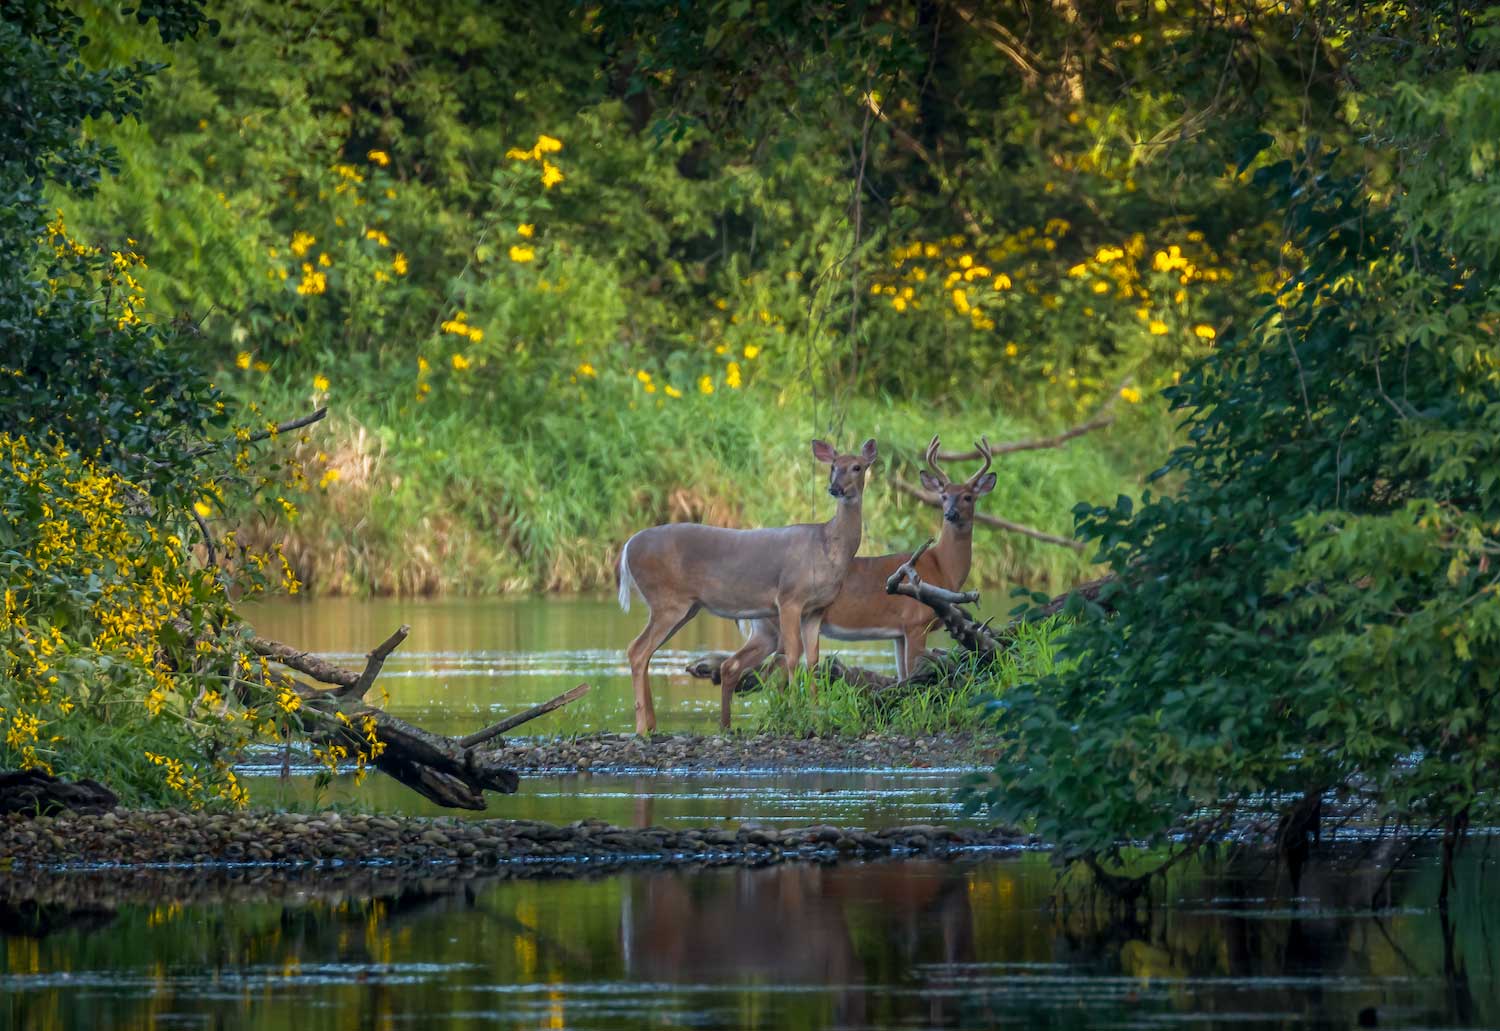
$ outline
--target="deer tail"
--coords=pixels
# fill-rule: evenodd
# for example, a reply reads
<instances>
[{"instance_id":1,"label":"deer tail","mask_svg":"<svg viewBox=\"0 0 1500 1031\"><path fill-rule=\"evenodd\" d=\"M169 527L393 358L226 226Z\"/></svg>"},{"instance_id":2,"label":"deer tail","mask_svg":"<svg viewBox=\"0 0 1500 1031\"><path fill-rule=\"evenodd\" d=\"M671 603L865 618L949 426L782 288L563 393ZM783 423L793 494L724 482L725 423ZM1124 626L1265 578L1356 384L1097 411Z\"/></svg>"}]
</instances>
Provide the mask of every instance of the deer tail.
<instances>
[{"instance_id":1,"label":"deer tail","mask_svg":"<svg viewBox=\"0 0 1500 1031\"><path fill-rule=\"evenodd\" d=\"M628 554L629 540L622 549L619 561L619 581L618 600L622 611L629 612L631 604L631 592L635 586L635 582L628 565Z\"/></svg>"}]
</instances>

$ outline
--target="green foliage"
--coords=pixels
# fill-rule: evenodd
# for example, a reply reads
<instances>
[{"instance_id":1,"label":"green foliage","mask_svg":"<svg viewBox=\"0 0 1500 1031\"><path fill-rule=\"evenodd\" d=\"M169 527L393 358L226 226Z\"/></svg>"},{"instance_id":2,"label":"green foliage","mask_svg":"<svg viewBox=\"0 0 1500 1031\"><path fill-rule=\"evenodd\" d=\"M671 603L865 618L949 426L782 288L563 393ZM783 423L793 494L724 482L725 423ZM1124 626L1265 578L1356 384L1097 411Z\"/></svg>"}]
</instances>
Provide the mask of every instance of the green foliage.
<instances>
[{"instance_id":1,"label":"green foliage","mask_svg":"<svg viewBox=\"0 0 1500 1031\"><path fill-rule=\"evenodd\" d=\"M1494 567L1500 533L1500 359L1495 344L1496 277L1495 156L1485 117L1465 122L1458 113L1500 103L1500 76L1468 70L1474 58L1436 24L1414 17L1387 27L1423 57L1424 76L1360 99L1362 127L1384 143L1399 174L1387 184L1337 173L1333 158L1320 152L1262 167L1255 179L1284 210L1293 272L1245 334L1193 369L1170 394L1189 438L1161 471L1181 477L1180 492L1078 510L1079 526L1119 577L1113 618L1090 604L1065 644L1077 670L1012 689L996 707L1006 751L985 797L1002 819L1030 818L1071 857L1114 855L1121 838L1161 846L1184 826L1335 789L1364 791L1397 821L1460 823L1476 800L1497 787L1500 753L1490 720L1500 684L1500 575Z\"/></svg>"},{"instance_id":2,"label":"green foliage","mask_svg":"<svg viewBox=\"0 0 1500 1031\"><path fill-rule=\"evenodd\" d=\"M750 733L769 733L794 737L881 734L923 735L978 732L986 737L989 725L983 704L1020 683L1060 672L1056 649L1064 628L1059 619L1017 625L1009 648L986 670L973 669L956 674L952 681L936 687L893 690L891 697L881 697L828 675L826 668L809 673L801 668L789 690L768 689L751 697ZM814 680L817 686L817 698L811 697Z\"/></svg>"},{"instance_id":3,"label":"green foliage","mask_svg":"<svg viewBox=\"0 0 1500 1031\"><path fill-rule=\"evenodd\" d=\"M233 617L230 593L260 589L268 557L234 547L231 536L212 539L210 525L230 511L251 512L267 486L275 487L274 465L251 471L249 446L254 431L231 423L236 414L184 343L185 329L144 319L143 260L127 237L101 244L78 238L44 203L49 188L87 189L115 159L85 132L85 121L134 113L155 65L144 62L92 65L78 19L52 3L20 3L0 10L0 43L10 60L0 105L0 331L7 343L0 365L0 526L0 765L100 777L131 801L244 802L228 760L247 740L279 731L277 721L225 701L233 693L242 701L271 684L265 665L251 657ZM137 10L167 41L194 33L204 21L196 3L157 3ZM204 553L236 560L222 569L201 564Z\"/></svg>"}]
</instances>

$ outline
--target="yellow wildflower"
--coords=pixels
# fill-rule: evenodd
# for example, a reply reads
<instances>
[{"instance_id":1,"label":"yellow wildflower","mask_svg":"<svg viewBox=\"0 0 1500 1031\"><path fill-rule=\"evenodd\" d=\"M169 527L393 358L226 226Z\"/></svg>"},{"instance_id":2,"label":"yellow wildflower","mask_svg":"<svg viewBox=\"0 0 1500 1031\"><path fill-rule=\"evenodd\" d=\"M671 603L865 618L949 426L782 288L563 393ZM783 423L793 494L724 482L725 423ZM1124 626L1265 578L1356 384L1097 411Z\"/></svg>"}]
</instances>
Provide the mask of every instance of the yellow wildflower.
<instances>
[{"instance_id":1,"label":"yellow wildflower","mask_svg":"<svg viewBox=\"0 0 1500 1031\"><path fill-rule=\"evenodd\" d=\"M535 229L534 224L521 224L517 226L518 234L526 238L533 238Z\"/></svg>"},{"instance_id":2,"label":"yellow wildflower","mask_svg":"<svg viewBox=\"0 0 1500 1031\"><path fill-rule=\"evenodd\" d=\"M395 273L400 276L404 276L408 271L409 267L407 258L403 252L398 252L395 256L392 262L392 268Z\"/></svg>"},{"instance_id":3,"label":"yellow wildflower","mask_svg":"<svg viewBox=\"0 0 1500 1031\"><path fill-rule=\"evenodd\" d=\"M318 258L318 265L322 267L331 267L331 260L325 252L321 252Z\"/></svg>"},{"instance_id":4,"label":"yellow wildflower","mask_svg":"<svg viewBox=\"0 0 1500 1031\"><path fill-rule=\"evenodd\" d=\"M242 351L237 356L235 362L236 366L242 370L248 370L252 362L252 358L250 352Z\"/></svg>"},{"instance_id":5,"label":"yellow wildflower","mask_svg":"<svg viewBox=\"0 0 1500 1031\"><path fill-rule=\"evenodd\" d=\"M451 360L452 367L456 370L461 371L469 368L471 363L462 353L452 353Z\"/></svg>"},{"instance_id":6,"label":"yellow wildflower","mask_svg":"<svg viewBox=\"0 0 1500 1031\"><path fill-rule=\"evenodd\" d=\"M1128 386L1120 388L1119 396L1127 402L1132 404L1139 403L1142 398L1141 392L1133 387Z\"/></svg>"},{"instance_id":7,"label":"yellow wildflower","mask_svg":"<svg viewBox=\"0 0 1500 1031\"><path fill-rule=\"evenodd\" d=\"M1159 320L1152 320L1149 324L1148 328L1151 335L1164 335L1168 332L1168 328L1165 323Z\"/></svg>"},{"instance_id":8,"label":"yellow wildflower","mask_svg":"<svg viewBox=\"0 0 1500 1031\"><path fill-rule=\"evenodd\" d=\"M714 391L714 385L710 376L704 375L699 380L698 385L700 392L706 395L711 395Z\"/></svg>"},{"instance_id":9,"label":"yellow wildflower","mask_svg":"<svg viewBox=\"0 0 1500 1031\"><path fill-rule=\"evenodd\" d=\"M382 167L387 167L390 163L390 159L387 153L381 150L373 149L367 153L367 158L372 162Z\"/></svg>"},{"instance_id":10,"label":"yellow wildflower","mask_svg":"<svg viewBox=\"0 0 1500 1031\"><path fill-rule=\"evenodd\" d=\"M682 394L680 390L668 384L664 389L667 396L674 398L681 398Z\"/></svg>"},{"instance_id":11,"label":"yellow wildflower","mask_svg":"<svg viewBox=\"0 0 1500 1031\"><path fill-rule=\"evenodd\" d=\"M474 327L469 330L468 336L471 341L475 343L481 342L483 338L483 330L478 327Z\"/></svg>"},{"instance_id":12,"label":"yellow wildflower","mask_svg":"<svg viewBox=\"0 0 1500 1031\"><path fill-rule=\"evenodd\" d=\"M956 289L952 291L952 302L956 310L961 314L968 314L971 309L966 293L963 289Z\"/></svg>"},{"instance_id":13,"label":"yellow wildflower","mask_svg":"<svg viewBox=\"0 0 1500 1031\"><path fill-rule=\"evenodd\" d=\"M194 503L193 507L196 513L201 517L207 519L211 514L211 508L204 500L199 500Z\"/></svg>"},{"instance_id":14,"label":"yellow wildflower","mask_svg":"<svg viewBox=\"0 0 1500 1031\"><path fill-rule=\"evenodd\" d=\"M509 256L511 261L518 263L525 263L533 261L535 257L535 252L532 247L519 245L512 245L509 249Z\"/></svg>"},{"instance_id":15,"label":"yellow wildflower","mask_svg":"<svg viewBox=\"0 0 1500 1031\"><path fill-rule=\"evenodd\" d=\"M1216 332L1212 327L1205 324L1200 324L1194 328L1195 335L1202 339L1211 340L1216 337Z\"/></svg>"},{"instance_id":16,"label":"yellow wildflower","mask_svg":"<svg viewBox=\"0 0 1500 1031\"><path fill-rule=\"evenodd\" d=\"M330 381L321 373L316 375L313 380L314 390L320 392L327 391L330 385Z\"/></svg>"},{"instance_id":17,"label":"yellow wildflower","mask_svg":"<svg viewBox=\"0 0 1500 1031\"><path fill-rule=\"evenodd\" d=\"M290 245L292 251L298 257L304 256L308 250L316 241L315 237L303 231L300 230L294 233Z\"/></svg>"},{"instance_id":18,"label":"yellow wildflower","mask_svg":"<svg viewBox=\"0 0 1500 1031\"><path fill-rule=\"evenodd\" d=\"M653 378L647 370L638 370L636 376L639 381L645 384L649 384Z\"/></svg>"},{"instance_id":19,"label":"yellow wildflower","mask_svg":"<svg viewBox=\"0 0 1500 1031\"><path fill-rule=\"evenodd\" d=\"M730 361L726 367L726 385L732 389L738 389L742 386L741 371L740 367L736 362Z\"/></svg>"},{"instance_id":20,"label":"yellow wildflower","mask_svg":"<svg viewBox=\"0 0 1500 1031\"><path fill-rule=\"evenodd\" d=\"M1009 357L1015 357L1019 352L1018 345L1014 342L1008 342L1005 347L1005 354Z\"/></svg>"},{"instance_id":21,"label":"yellow wildflower","mask_svg":"<svg viewBox=\"0 0 1500 1031\"><path fill-rule=\"evenodd\" d=\"M271 367L269 363L265 361L256 361L253 366L256 371L262 373L268 373Z\"/></svg>"},{"instance_id":22,"label":"yellow wildflower","mask_svg":"<svg viewBox=\"0 0 1500 1031\"><path fill-rule=\"evenodd\" d=\"M757 357L761 350L757 345L750 344L745 346L743 350L744 357L748 360L753 360Z\"/></svg>"},{"instance_id":23,"label":"yellow wildflower","mask_svg":"<svg viewBox=\"0 0 1500 1031\"><path fill-rule=\"evenodd\" d=\"M554 185L563 181L565 177L558 167L549 162L543 161L543 173L541 181L544 188L550 189Z\"/></svg>"},{"instance_id":24,"label":"yellow wildflower","mask_svg":"<svg viewBox=\"0 0 1500 1031\"><path fill-rule=\"evenodd\" d=\"M539 157L543 154L562 150L563 145L561 141L544 134L539 136L534 147L532 152L534 156Z\"/></svg>"},{"instance_id":25,"label":"yellow wildflower","mask_svg":"<svg viewBox=\"0 0 1500 1031\"><path fill-rule=\"evenodd\" d=\"M579 364L576 370L577 374L587 377L596 377L596 370L589 362L584 362Z\"/></svg>"},{"instance_id":26,"label":"yellow wildflower","mask_svg":"<svg viewBox=\"0 0 1500 1031\"><path fill-rule=\"evenodd\" d=\"M425 375L430 370L430 366L426 358L419 356L418 361L419 375Z\"/></svg>"}]
</instances>

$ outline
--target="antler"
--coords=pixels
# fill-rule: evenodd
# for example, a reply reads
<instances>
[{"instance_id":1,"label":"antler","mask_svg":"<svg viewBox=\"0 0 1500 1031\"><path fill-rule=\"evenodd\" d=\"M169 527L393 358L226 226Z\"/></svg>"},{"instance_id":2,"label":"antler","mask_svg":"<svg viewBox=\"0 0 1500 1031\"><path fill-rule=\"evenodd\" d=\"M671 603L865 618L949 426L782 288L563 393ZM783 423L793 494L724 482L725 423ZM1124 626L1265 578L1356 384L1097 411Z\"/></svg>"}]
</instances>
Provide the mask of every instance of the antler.
<instances>
[{"instance_id":1,"label":"antler","mask_svg":"<svg viewBox=\"0 0 1500 1031\"><path fill-rule=\"evenodd\" d=\"M937 464L936 457L940 444L939 436L935 434L928 445L924 454L924 461L935 476L943 483L951 482L948 476Z\"/></svg>"},{"instance_id":2,"label":"antler","mask_svg":"<svg viewBox=\"0 0 1500 1031\"><path fill-rule=\"evenodd\" d=\"M986 437L981 437L980 441L976 441L976 448L984 459L984 463L980 470L972 475L968 482L972 484L977 482L989 469L993 455L991 447Z\"/></svg>"}]
</instances>

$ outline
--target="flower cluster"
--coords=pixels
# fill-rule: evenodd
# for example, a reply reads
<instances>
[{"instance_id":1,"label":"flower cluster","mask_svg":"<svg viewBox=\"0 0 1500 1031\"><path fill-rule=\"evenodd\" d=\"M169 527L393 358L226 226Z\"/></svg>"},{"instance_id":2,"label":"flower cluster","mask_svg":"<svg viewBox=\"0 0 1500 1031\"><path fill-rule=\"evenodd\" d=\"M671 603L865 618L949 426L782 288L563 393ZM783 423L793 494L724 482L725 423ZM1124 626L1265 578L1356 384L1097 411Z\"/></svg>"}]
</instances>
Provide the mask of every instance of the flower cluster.
<instances>
[{"instance_id":1,"label":"flower cluster","mask_svg":"<svg viewBox=\"0 0 1500 1031\"><path fill-rule=\"evenodd\" d=\"M542 170L540 181L544 188L548 189L564 180L564 175L558 167L544 156L558 152L563 148L562 142L553 137L544 134L539 135L535 143L530 149L512 148L507 151L506 158L517 161L540 162Z\"/></svg>"}]
</instances>

